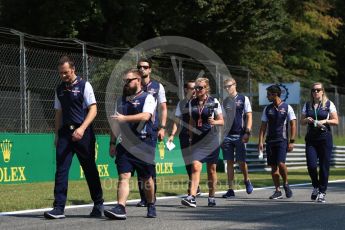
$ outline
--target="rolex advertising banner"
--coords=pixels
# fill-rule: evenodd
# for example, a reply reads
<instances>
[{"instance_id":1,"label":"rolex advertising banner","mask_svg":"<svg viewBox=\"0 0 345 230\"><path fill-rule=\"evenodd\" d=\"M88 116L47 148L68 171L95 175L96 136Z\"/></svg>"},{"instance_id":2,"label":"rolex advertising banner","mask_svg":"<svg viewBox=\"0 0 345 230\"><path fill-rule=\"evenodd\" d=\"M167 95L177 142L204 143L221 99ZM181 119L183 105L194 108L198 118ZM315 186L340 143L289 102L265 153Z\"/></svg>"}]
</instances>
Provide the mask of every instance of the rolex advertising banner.
<instances>
[{"instance_id":1,"label":"rolex advertising banner","mask_svg":"<svg viewBox=\"0 0 345 230\"><path fill-rule=\"evenodd\" d=\"M54 181L55 171L55 157L54 134L24 134L0 133L0 148L1 152L0 161L0 184L17 183L27 183L49 181ZM185 168L179 145L178 138L175 138L175 142L176 148L170 151L162 143L157 145L156 156L156 168L157 176L163 175L186 174ZM109 156L109 136L105 135L98 135L96 138L96 162L99 173L101 179L108 178L113 178L117 177L117 172L114 159ZM72 180L84 179L84 175L79 163L76 155L75 155L70 169L69 178Z\"/></svg>"}]
</instances>

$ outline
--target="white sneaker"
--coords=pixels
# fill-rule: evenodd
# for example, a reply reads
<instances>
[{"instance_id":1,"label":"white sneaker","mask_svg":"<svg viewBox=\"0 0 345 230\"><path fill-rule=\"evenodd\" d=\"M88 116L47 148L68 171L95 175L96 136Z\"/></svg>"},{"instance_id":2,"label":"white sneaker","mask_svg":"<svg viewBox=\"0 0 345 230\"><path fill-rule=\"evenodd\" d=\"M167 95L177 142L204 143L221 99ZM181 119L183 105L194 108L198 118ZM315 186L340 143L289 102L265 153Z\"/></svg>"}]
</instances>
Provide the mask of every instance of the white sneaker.
<instances>
[{"instance_id":1,"label":"white sneaker","mask_svg":"<svg viewBox=\"0 0 345 230\"><path fill-rule=\"evenodd\" d=\"M318 193L317 202L324 203L326 202L325 199L326 194L321 192Z\"/></svg>"}]
</instances>

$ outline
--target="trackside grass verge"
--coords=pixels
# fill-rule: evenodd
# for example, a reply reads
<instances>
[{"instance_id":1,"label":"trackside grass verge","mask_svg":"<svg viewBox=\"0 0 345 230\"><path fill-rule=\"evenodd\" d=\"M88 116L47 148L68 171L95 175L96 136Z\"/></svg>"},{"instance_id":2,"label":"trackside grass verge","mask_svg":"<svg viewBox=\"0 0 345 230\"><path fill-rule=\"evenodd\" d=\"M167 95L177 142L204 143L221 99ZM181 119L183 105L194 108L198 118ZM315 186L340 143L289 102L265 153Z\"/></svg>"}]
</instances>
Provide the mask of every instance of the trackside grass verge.
<instances>
[{"instance_id":1,"label":"trackside grass verge","mask_svg":"<svg viewBox=\"0 0 345 230\"><path fill-rule=\"evenodd\" d=\"M0 206L0 212L51 207L53 202L53 192L54 182L47 182L45 183L22 184L0 185L0 195L1 199ZM188 177L185 175L177 175L173 176L162 176L157 178L157 188L158 186L157 196L170 196L186 194ZM87 204L92 203L86 183L86 181L70 181L69 185L67 205ZM255 188L267 186L272 186L272 180L269 172L256 172L250 174L250 178ZM105 201L114 201L116 198L116 193L117 179L104 179L102 183ZM311 182L306 169L289 170L289 183L293 184ZM330 180L336 180L345 179L345 168L332 168L330 174ZM130 194L129 199L137 199L139 196L136 177L133 177L130 183ZM218 173L218 186L217 191L223 191L227 190L227 183L225 173ZM235 181L236 189L244 189L243 178L242 173L235 173ZM203 173L200 184L202 192L207 192L207 175ZM255 196L255 191L252 195Z\"/></svg>"}]
</instances>

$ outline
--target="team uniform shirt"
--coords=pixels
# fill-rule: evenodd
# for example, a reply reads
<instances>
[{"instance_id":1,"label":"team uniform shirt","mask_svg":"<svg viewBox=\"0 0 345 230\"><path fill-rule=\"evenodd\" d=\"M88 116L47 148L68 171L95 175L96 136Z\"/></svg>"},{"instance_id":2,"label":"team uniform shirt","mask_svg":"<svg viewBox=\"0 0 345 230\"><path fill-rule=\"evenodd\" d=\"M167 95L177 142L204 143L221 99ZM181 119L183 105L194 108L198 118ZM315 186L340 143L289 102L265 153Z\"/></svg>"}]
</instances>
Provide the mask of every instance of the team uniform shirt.
<instances>
[{"instance_id":1,"label":"team uniform shirt","mask_svg":"<svg viewBox=\"0 0 345 230\"><path fill-rule=\"evenodd\" d=\"M183 136L189 135L188 130L189 119L190 119L188 108L187 106L189 102L189 99L185 99L187 98L184 99L179 101L176 108L175 115L177 117L180 119L180 137Z\"/></svg>"},{"instance_id":2,"label":"team uniform shirt","mask_svg":"<svg viewBox=\"0 0 345 230\"><path fill-rule=\"evenodd\" d=\"M119 123L120 129L121 140L121 144L128 152L134 156L143 160L148 160L153 162L154 154L154 147L155 147L153 139L154 139L155 133L152 120L150 118L148 121ZM121 97L117 103L116 112L125 115L133 115L141 113L146 112L151 114L151 117L155 112L156 102L153 96L143 91L141 91L135 95L128 97Z\"/></svg>"},{"instance_id":3,"label":"team uniform shirt","mask_svg":"<svg viewBox=\"0 0 345 230\"><path fill-rule=\"evenodd\" d=\"M237 94L234 99L230 97L227 97L223 102L223 107L225 111L226 115L225 117L226 125L225 133L227 136L236 135L243 135L245 131L246 119L246 113L252 112L251 104L250 103L248 97L240 94ZM233 113L235 116L233 118ZM236 108L233 107L236 106Z\"/></svg>"},{"instance_id":4,"label":"team uniform shirt","mask_svg":"<svg viewBox=\"0 0 345 230\"><path fill-rule=\"evenodd\" d=\"M329 119L329 113L337 112L336 108L333 102L328 100L323 108L321 105L316 109L318 118L318 120L322 120ZM305 103L302 109L302 114L306 116L307 117L311 117L314 119L316 119L315 112L315 110L313 106L310 106L310 103L308 102L306 103ZM307 108L308 106L308 110Z\"/></svg>"},{"instance_id":5,"label":"team uniform shirt","mask_svg":"<svg viewBox=\"0 0 345 230\"><path fill-rule=\"evenodd\" d=\"M127 97L121 97L117 104L116 112L125 115L135 115L141 113L146 112L151 114L151 116L154 114L155 110L156 103L152 95L142 91L137 94L133 96ZM129 127L132 133L136 136L140 138L145 138L152 135L153 125L151 119L149 121L143 122L120 123L120 127L124 129L124 131L126 127ZM146 135L145 137L141 136Z\"/></svg>"},{"instance_id":6,"label":"team uniform shirt","mask_svg":"<svg viewBox=\"0 0 345 230\"><path fill-rule=\"evenodd\" d=\"M62 110L63 115L62 120L63 125L77 124L81 124L85 119L88 112L88 107L93 104L96 104L96 101L93 89L90 83L85 81L78 76L76 80L72 85L64 82L59 85L55 93L55 97L54 108L57 110Z\"/></svg>"},{"instance_id":7,"label":"team uniform shirt","mask_svg":"<svg viewBox=\"0 0 345 230\"><path fill-rule=\"evenodd\" d=\"M206 102L205 101L203 109L199 108L198 104L199 102L197 98L191 100L187 105L193 121L194 121L195 127L197 130L201 131L201 133L205 134L210 131L213 126L211 126L208 122L208 118L211 117L222 114L222 111L221 106L219 102L216 98L211 97L207 97ZM209 108L211 104L215 105L212 112L210 108ZM198 122L200 122L200 125L198 125Z\"/></svg>"},{"instance_id":8,"label":"team uniform shirt","mask_svg":"<svg viewBox=\"0 0 345 230\"><path fill-rule=\"evenodd\" d=\"M266 106L264 109L261 119L262 121L268 123L267 130L266 142L270 142L287 140L288 136L288 125L289 121L297 119L296 118L295 114L291 106L284 102L283 102L277 107L275 107L273 103Z\"/></svg>"},{"instance_id":9,"label":"team uniform shirt","mask_svg":"<svg viewBox=\"0 0 345 230\"><path fill-rule=\"evenodd\" d=\"M157 108L158 104L165 103L166 103L167 99L166 101L165 91L164 88L162 84L154 80L152 80L147 84L142 86L143 91L144 91L150 94L154 97L156 106L155 107L155 112L152 117L152 119L154 126L154 130L158 131L159 122L158 115L158 110Z\"/></svg>"},{"instance_id":10,"label":"team uniform shirt","mask_svg":"<svg viewBox=\"0 0 345 230\"><path fill-rule=\"evenodd\" d=\"M306 117L310 117L314 119L315 121L318 120L328 120L329 118L329 114L335 112L337 112L335 105L329 100L327 100L324 107L320 102L319 107L315 108L310 102L305 103L302 109L302 114L306 116ZM316 137L320 137L321 134L326 131L330 131L331 130L329 125L327 124L324 125L325 128L322 128L314 127L314 124L308 124L307 129L308 127L308 133L307 137L312 137L312 136Z\"/></svg>"}]
</instances>

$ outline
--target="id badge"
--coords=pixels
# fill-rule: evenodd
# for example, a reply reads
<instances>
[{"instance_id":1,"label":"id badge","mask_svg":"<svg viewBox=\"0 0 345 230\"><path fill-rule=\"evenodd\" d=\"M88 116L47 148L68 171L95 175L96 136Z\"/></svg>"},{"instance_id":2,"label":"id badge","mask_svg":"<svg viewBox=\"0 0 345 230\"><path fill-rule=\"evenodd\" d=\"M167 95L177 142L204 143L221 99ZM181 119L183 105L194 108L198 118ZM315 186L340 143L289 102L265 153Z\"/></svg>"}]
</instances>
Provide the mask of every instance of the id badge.
<instances>
[{"instance_id":1,"label":"id badge","mask_svg":"<svg viewBox=\"0 0 345 230\"><path fill-rule=\"evenodd\" d=\"M197 122L197 126L200 127L202 127L202 119L200 117Z\"/></svg>"},{"instance_id":2,"label":"id badge","mask_svg":"<svg viewBox=\"0 0 345 230\"><path fill-rule=\"evenodd\" d=\"M315 128L319 125L317 125L317 120L314 120L314 126Z\"/></svg>"}]
</instances>

